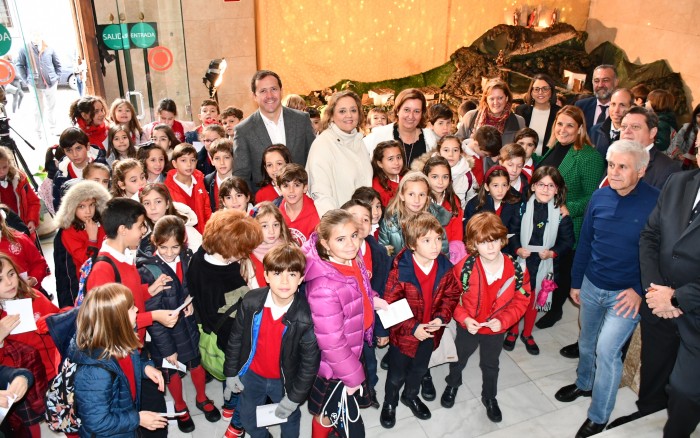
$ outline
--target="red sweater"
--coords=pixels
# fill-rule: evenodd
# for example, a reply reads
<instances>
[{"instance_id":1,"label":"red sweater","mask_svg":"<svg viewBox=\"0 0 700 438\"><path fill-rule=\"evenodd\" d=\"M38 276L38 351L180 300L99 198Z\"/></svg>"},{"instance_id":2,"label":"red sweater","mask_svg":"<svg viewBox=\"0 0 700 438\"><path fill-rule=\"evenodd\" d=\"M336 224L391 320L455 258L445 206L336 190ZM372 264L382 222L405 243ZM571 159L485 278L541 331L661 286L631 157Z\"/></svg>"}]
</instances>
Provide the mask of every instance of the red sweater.
<instances>
[{"instance_id":1,"label":"red sweater","mask_svg":"<svg viewBox=\"0 0 700 438\"><path fill-rule=\"evenodd\" d=\"M36 278L39 286L45 277L50 274L50 270L46 261L37 248L32 240L23 233L15 231L13 234L17 243L12 243L7 239L0 239L0 251L10 257L17 266L19 270L18 275L23 272L26 272L28 276Z\"/></svg>"},{"instance_id":2,"label":"red sweater","mask_svg":"<svg viewBox=\"0 0 700 438\"><path fill-rule=\"evenodd\" d=\"M14 179L11 186L14 193L14 203L17 209L13 209L20 217L25 224L32 222L38 227L40 222L40 216L41 202L36 193L29 183L27 177L19 171L18 174ZM13 204L12 199L8 197L2 197L2 202L10 206Z\"/></svg>"},{"instance_id":3,"label":"red sweater","mask_svg":"<svg viewBox=\"0 0 700 438\"><path fill-rule=\"evenodd\" d=\"M8 339L28 345L36 349L39 353L46 371L46 375L49 380L53 379L57 374L57 370L61 360L60 355L50 335L46 331L42 334L38 330L19 334L9 335ZM53 314L58 313L59 309L41 293L35 290L34 293L37 297L32 300L35 321L43 317ZM3 310L1 316L3 319L7 314Z\"/></svg>"},{"instance_id":4,"label":"red sweater","mask_svg":"<svg viewBox=\"0 0 700 438\"><path fill-rule=\"evenodd\" d=\"M378 177L374 177L372 181L372 187L379 193L382 206L385 208L387 207L391 199L396 195L398 188L399 183L389 180L388 183L389 190L386 190L380 185Z\"/></svg>"},{"instance_id":5,"label":"red sweater","mask_svg":"<svg viewBox=\"0 0 700 438\"><path fill-rule=\"evenodd\" d=\"M259 288L265 287L268 285L265 279L264 274L264 266L262 262L255 255L251 254L250 257L254 270L254 274Z\"/></svg>"},{"instance_id":6,"label":"red sweater","mask_svg":"<svg viewBox=\"0 0 700 438\"><path fill-rule=\"evenodd\" d=\"M319 216L313 201L311 198L305 195L303 198L303 203L301 211L295 220L291 220L288 215L285 206L287 202L283 200L279 208L286 223L291 233L293 239L301 246L305 243L320 221Z\"/></svg>"},{"instance_id":7,"label":"red sweater","mask_svg":"<svg viewBox=\"0 0 700 438\"><path fill-rule=\"evenodd\" d=\"M433 302L433 289L434 289L437 272L437 262L434 261L431 269L426 275L413 257L414 272L415 270L416 277L420 286L423 299L423 313L421 316L422 320L420 322L424 324L430 322L431 318Z\"/></svg>"},{"instance_id":8,"label":"red sweater","mask_svg":"<svg viewBox=\"0 0 700 438\"><path fill-rule=\"evenodd\" d=\"M136 322L140 341L144 343L146 327L152 325L153 321L151 312L147 312L145 308L145 301L149 299L148 285L142 283L137 268L133 265L119 261L106 252L101 252L97 254L111 258L117 267L121 280L121 284L129 288L132 292L134 299L134 303L138 310ZM93 266L87 281L86 288L88 291L93 288L107 283L111 283L115 282L114 270L109 263L97 261Z\"/></svg>"},{"instance_id":9,"label":"red sweater","mask_svg":"<svg viewBox=\"0 0 700 438\"><path fill-rule=\"evenodd\" d=\"M251 363L250 368L256 375L269 379L279 379L281 376L280 370L281 364L280 359L282 343L282 338L285 327L282 316L277 320L273 319L270 307L264 307L258 335L255 354Z\"/></svg>"},{"instance_id":10,"label":"red sweater","mask_svg":"<svg viewBox=\"0 0 700 438\"><path fill-rule=\"evenodd\" d=\"M267 184L259 189L255 194L255 199L256 203L260 203L265 201L269 201L271 202L278 198L280 195L272 184Z\"/></svg>"},{"instance_id":11,"label":"red sweater","mask_svg":"<svg viewBox=\"0 0 700 438\"><path fill-rule=\"evenodd\" d=\"M90 242L86 230L77 230L72 226L62 231L61 242L68 253L71 257L76 268L76 272L77 278L80 278L80 269L84 262L94 254L98 252L101 245L105 237L105 233L102 227L98 227L98 233L96 242Z\"/></svg>"},{"instance_id":12,"label":"red sweater","mask_svg":"<svg viewBox=\"0 0 700 438\"><path fill-rule=\"evenodd\" d=\"M197 216L198 222L195 228L202 234L204 233L204 228L212 213L209 196L205 188L202 171L196 170L193 173L196 183L193 188L191 197L175 182L176 169L171 169L166 176L165 184L169 190L173 201L185 204L191 208Z\"/></svg>"},{"instance_id":13,"label":"red sweater","mask_svg":"<svg viewBox=\"0 0 700 438\"><path fill-rule=\"evenodd\" d=\"M461 207L459 198L455 195L455 201L458 211L458 216L453 216L449 223L445 226L445 230L447 237L448 242L455 241L463 241L464 230L463 225L463 221L464 213ZM452 212L449 202L447 200L443 200L442 205L447 211Z\"/></svg>"},{"instance_id":14,"label":"red sweater","mask_svg":"<svg viewBox=\"0 0 700 438\"><path fill-rule=\"evenodd\" d=\"M484 177L484 165L482 157L478 156L471 156L474 160L474 165L471 170L475 178L479 185L479 186L483 185Z\"/></svg>"}]
</instances>

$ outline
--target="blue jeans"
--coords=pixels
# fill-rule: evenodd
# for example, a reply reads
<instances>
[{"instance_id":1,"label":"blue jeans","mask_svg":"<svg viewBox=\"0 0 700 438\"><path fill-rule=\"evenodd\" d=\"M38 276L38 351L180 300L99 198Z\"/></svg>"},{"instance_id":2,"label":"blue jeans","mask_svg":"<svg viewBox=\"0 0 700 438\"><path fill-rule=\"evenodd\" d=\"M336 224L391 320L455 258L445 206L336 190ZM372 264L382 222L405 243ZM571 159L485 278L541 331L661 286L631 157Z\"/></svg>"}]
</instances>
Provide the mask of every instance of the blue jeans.
<instances>
[{"instance_id":1,"label":"blue jeans","mask_svg":"<svg viewBox=\"0 0 700 438\"><path fill-rule=\"evenodd\" d=\"M240 377L245 389L240 393L239 406L242 423L247 433L253 438L268 438L268 433L267 428L257 428L256 410L257 406L264 405L268 396L274 403L278 403L284 397L285 393L281 379L268 379L255 374L252 370L248 369L248 371ZM299 437L300 429L300 422L301 414L298 407L288 418L287 422L280 424L282 438L294 438Z\"/></svg>"},{"instance_id":2,"label":"blue jeans","mask_svg":"<svg viewBox=\"0 0 700 438\"><path fill-rule=\"evenodd\" d=\"M239 401L240 395L235 393L234 392L228 400L224 399L224 408L234 410L234 412L230 422L231 425L237 429L242 429L243 427L240 416L239 405ZM223 381L224 392L225 391L226 383L227 382Z\"/></svg>"},{"instance_id":3,"label":"blue jeans","mask_svg":"<svg viewBox=\"0 0 700 438\"><path fill-rule=\"evenodd\" d=\"M633 332L640 318L639 314L634 318L630 315L626 318L616 315L617 311L613 307L617 302L616 297L622 290L609 291L596 287L584 276L580 294L581 305L580 310L579 361L576 384L580 390L592 390L592 400L588 412L588 419L599 424L607 423L614 406L622 372L621 349Z\"/></svg>"}]
</instances>

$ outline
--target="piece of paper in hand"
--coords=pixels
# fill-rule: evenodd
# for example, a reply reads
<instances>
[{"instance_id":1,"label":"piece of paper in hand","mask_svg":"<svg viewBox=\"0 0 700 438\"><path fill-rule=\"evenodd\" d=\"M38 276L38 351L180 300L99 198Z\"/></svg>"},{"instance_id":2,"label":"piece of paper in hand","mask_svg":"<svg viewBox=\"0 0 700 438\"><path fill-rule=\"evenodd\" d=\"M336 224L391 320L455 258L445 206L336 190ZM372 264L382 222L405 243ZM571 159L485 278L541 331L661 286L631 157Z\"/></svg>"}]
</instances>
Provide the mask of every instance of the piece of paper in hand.
<instances>
[{"instance_id":1,"label":"piece of paper in hand","mask_svg":"<svg viewBox=\"0 0 700 438\"><path fill-rule=\"evenodd\" d=\"M16 400L17 396L13 394L9 396L7 396L8 402L8 407L6 408L0 407L0 422L1 424L4 420L8 412ZM11 384L8 384L7 389L9 389L10 385Z\"/></svg>"},{"instance_id":2,"label":"piece of paper in hand","mask_svg":"<svg viewBox=\"0 0 700 438\"><path fill-rule=\"evenodd\" d=\"M411 318L414 316L406 299L405 298L390 304L387 310L380 309L376 311L385 329L388 328Z\"/></svg>"},{"instance_id":3,"label":"piece of paper in hand","mask_svg":"<svg viewBox=\"0 0 700 438\"><path fill-rule=\"evenodd\" d=\"M266 405L257 406L256 411L257 427L264 427L278 424L287 422L289 420L286 418L282 419L275 415L275 411L279 403L274 403Z\"/></svg>"},{"instance_id":4,"label":"piece of paper in hand","mask_svg":"<svg viewBox=\"0 0 700 438\"><path fill-rule=\"evenodd\" d=\"M188 370L187 369L185 365L178 361L177 362L177 367L176 367L169 362L164 358L163 361L162 366L163 368L176 369L184 373Z\"/></svg>"},{"instance_id":5,"label":"piece of paper in hand","mask_svg":"<svg viewBox=\"0 0 700 438\"><path fill-rule=\"evenodd\" d=\"M173 310L173 313L178 313L181 311L191 303L193 299L192 297L188 295L185 299L182 305L177 308Z\"/></svg>"},{"instance_id":6,"label":"piece of paper in hand","mask_svg":"<svg viewBox=\"0 0 700 438\"><path fill-rule=\"evenodd\" d=\"M3 306L8 315L20 315L20 324L12 330L10 334L19 334L33 331L37 329L36 323L34 317L32 302L32 298L24 298L26 299L12 300L8 300L4 302Z\"/></svg>"}]
</instances>

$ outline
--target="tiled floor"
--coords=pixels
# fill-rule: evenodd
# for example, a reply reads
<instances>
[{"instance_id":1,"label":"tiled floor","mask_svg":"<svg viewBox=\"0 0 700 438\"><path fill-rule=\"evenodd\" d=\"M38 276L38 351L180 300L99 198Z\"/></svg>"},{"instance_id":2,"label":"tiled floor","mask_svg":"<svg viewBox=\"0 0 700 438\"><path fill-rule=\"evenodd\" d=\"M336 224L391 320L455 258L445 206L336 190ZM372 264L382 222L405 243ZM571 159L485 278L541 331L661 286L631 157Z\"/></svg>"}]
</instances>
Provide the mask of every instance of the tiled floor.
<instances>
[{"instance_id":1,"label":"tiled floor","mask_svg":"<svg viewBox=\"0 0 700 438\"><path fill-rule=\"evenodd\" d=\"M503 421L497 424L489 421L480 400L481 374L478 364L478 352L471 358L464 372L464 384L459 390L455 406L451 409L441 408L439 398L445 386L444 379L447 373L447 365L432 368L432 373L438 394L437 400L426 403L432 412L432 419L421 421L412 416L408 408L400 404L397 410L397 425L388 431L379 425L379 410L369 409L362 411L367 437L398 438L451 438L482 437L487 438L572 437L585 420L590 398L582 398L571 403L559 403L553 396L559 388L575 381L577 361L561 357L558 349L575 341L578 334L577 309L567 302L563 319L552 328L542 331L535 329L533 334L542 352L537 356L529 356L520 340L513 352L505 352L501 355L498 399L503 415ZM190 379L185 377L185 397L191 407L196 429L192 434L182 434L174 423L169 427L171 437L222 437L228 425L223 422L209 423L194 405L195 391ZM604 433L600 437L615 438L630 437L641 438L661 436L666 417L665 411ZM612 419L635 411L636 394L628 388L620 388ZM208 396L220 406L222 402L221 384L215 381L207 384ZM311 437L311 418L305 406L302 407L301 437ZM380 369L377 390L380 404L383 398L386 372ZM52 249L50 244L45 244L46 259L52 264ZM275 438L280 436L279 427L271 427L270 431ZM46 287L53 289L53 277L48 277L45 282ZM44 425L44 436L57 436ZM377 350L378 359L385 355L385 350ZM700 437L697 430L693 437Z\"/></svg>"}]
</instances>

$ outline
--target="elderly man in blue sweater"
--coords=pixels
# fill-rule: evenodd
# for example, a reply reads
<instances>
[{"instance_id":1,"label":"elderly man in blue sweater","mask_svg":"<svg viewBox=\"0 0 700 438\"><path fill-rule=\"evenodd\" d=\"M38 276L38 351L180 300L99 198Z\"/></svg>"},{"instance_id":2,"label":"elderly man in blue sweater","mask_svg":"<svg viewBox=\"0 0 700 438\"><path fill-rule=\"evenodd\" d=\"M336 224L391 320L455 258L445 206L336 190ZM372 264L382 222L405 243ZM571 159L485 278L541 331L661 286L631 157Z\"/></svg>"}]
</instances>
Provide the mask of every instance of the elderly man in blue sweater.
<instances>
[{"instance_id":1,"label":"elderly man in blue sweater","mask_svg":"<svg viewBox=\"0 0 700 438\"><path fill-rule=\"evenodd\" d=\"M639 322L639 310L643 293L640 274L639 253L640 234L657 202L659 191L641 180L649 161L649 154L642 145L630 140L622 140L612 144L607 152L609 186L594 192L585 215L572 270L572 300L581 306L579 344L580 356L576 382L560 389L554 397L563 402L573 401L580 396L593 396L587 417L575 437L587 437L601 432L607 423L614 406L622 371L621 350Z\"/></svg>"}]
</instances>

